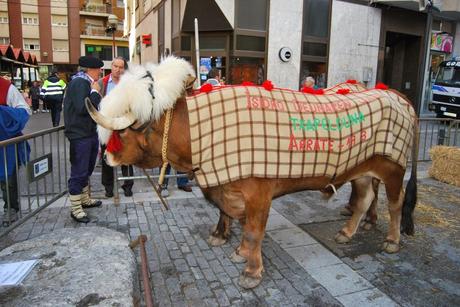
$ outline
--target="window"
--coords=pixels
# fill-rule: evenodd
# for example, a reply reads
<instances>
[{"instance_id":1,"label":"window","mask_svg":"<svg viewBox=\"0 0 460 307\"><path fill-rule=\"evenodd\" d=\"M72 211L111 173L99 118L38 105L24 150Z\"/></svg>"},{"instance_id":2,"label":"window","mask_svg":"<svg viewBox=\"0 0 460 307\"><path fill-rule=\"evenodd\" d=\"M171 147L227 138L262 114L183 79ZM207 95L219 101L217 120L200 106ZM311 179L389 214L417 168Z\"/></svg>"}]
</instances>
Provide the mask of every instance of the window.
<instances>
[{"instance_id":1,"label":"window","mask_svg":"<svg viewBox=\"0 0 460 307\"><path fill-rule=\"evenodd\" d=\"M124 1L122 0L117 0L117 7L123 8L124 6Z\"/></svg>"},{"instance_id":2,"label":"window","mask_svg":"<svg viewBox=\"0 0 460 307\"><path fill-rule=\"evenodd\" d=\"M330 14L330 0L304 0L303 15L303 28L302 51L302 59L300 76L300 80L302 81L309 76L313 77L319 87L326 87L327 73L327 64L329 37L329 28L330 22L329 18Z\"/></svg>"},{"instance_id":3,"label":"window","mask_svg":"<svg viewBox=\"0 0 460 307\"><path fill-rule=\"evenodd\" d=\"M6 23L7 25L8 21L8 17L6 16L0 16L0 23Z\"/></svg>"},{"instance_id":4,"label":"window","mask_svg":"<svg viewBox=\"0 0 460 307\"><path fill-rule=\"evenodd\" d=\"M10 44L10 40L9 37L0 37L0 44L4 45L8 45Z\"/></svg>"},{"instance_id":5,"label":"window","mask_svg":"<svg viewBox=\"0 0 460 307\"><path fill-rule=\"evenodd\" d=\"M248 36L242 35L237 35L236 38L236 50L255 51L264 52L265 50L265 37Z\"/></svg>"},{"instance_id":6,"label":"window","mask_svg":"<svg viewBox=\"0 0 460 307\"><path fill-rule=\"evenodd\" d=\"M267 23L267 14L268 0L253 0L249 1L245 0L237 0L237 7L236 22L237 28L244 29L248 29L262 31L266 31Z\"/></svg>"},{"instance_id":7,"label":"window","mask_svg":"<svg viewBox=\"0 0 460 307\"><path fill-rule=\"evenodd\" d=\"M126 60L128 61L129 59L129 48L127 47L117 47L117 56L122 57Z\"/></svg>"},{"instance_id":8,"label":"window","mask_svg":"<svg viewBox=\"0 0 460 307\"><path fill-rule=\"evenodd\" d=\"M304 0L304 13L303 22L304 36L327 37L329 30L329 20L330 0Z\"/></svg>"},{"instance_id":9,"label":"window","mask_svg":"<svg viewBox=\"0 0 460 307\"><path fill-rule=\"evenodd\" d=\"M31 50L33 51L40 50L40 47L39 40L28 39L24 39L23 44L24 42L24 50L28 50L27 51Z\"/></svg>"},{"instance_id":10,"label":"window","mask_svg":"<svg viewBox=\"0 0 460 307\"><path fill-rule=\"evenodd\" d=\"M62 26L66 27L67 25L67 16L63 15L52 15L52 25L55 26Z\"/></svg>"},{"instance_id":11,"label":"window","mask_svg":"<svg viewBox=\"0 0 460 307\"><path fill-rule=\"evenodd\" d=\"M22 23L26 25L38 25L38 16L35 14L23 14L22 19Z\"/></svg>"},{"instance_id":12,"label":"window","mask_svg":"<svg viewBox=\"0 0 460 307\"><path fill-rule=\"evenodd\" d=\"M69 51L68 45L68 41L66 40L54 40L56 39L52 40L53 50L54 51L65 51L63 52Z\"/></svg>"},{"instance_id":13,"label":"window","mask_svg":"<svg viewBox=\"0 0 460 307\"><path fill-rule=\"evenodd\" d=\"M112 59L112 46L102 45L85 45L85 47L86 55L90 55L106 61L111 61Z\"/></svg>"},{"instance_id":14,"label":"window","mask_svg":"<svg viewBox=\"0 0 460 307\"><path fill-rule=\"evenodd\" d=\"M174 36L180 32L180 0L173 0L172 3L172 32L173 36Z\"/></svg>"}]
</instances>

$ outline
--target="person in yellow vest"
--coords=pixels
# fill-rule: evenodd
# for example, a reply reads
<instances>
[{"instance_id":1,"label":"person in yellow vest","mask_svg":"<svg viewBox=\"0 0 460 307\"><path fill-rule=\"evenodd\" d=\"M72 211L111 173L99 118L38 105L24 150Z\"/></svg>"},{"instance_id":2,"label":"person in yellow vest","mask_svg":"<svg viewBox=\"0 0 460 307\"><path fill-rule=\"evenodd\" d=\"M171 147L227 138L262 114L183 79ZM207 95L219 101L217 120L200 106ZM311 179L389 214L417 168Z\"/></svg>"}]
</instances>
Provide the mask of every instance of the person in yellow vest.
<instances>
[{"instance_id":1,"label":"person in yellow vest","mask_svg":"<svg viewBox=\"0 0 460 307\"><path fill-rule=\"evenodd\" d=\"M60 115L62 110L62 106L64 95L64 91L66 87L66 83L60 79L56 70L54 70L44 83L41 90L41 95L44 102L51 110L51 116L53 128L54 127L58 126L60 122Z\"/></svg>"}]
</instances>

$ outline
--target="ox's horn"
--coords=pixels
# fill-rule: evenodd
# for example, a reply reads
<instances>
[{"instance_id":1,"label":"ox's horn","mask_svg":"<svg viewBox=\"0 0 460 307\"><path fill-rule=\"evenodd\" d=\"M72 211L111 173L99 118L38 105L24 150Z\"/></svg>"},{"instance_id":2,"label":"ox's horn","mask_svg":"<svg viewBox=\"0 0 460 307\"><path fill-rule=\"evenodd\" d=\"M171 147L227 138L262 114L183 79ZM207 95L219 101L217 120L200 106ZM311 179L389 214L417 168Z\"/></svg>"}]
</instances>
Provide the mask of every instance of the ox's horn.
<instances>
[{"instance_id":1,"label":"ox's horn","mask_svg":"<svg viewBox=\"0 0 460 307\"><path fill-rule=\"evenodd\" d=\"M112 118L109 118L99 113L88 98L85 99L85 104L89 114L95 122L104 128L111 130L122 130L132 125L137 119L130 113L126 113L124 116Z\"/></svg>"}]
</instances>

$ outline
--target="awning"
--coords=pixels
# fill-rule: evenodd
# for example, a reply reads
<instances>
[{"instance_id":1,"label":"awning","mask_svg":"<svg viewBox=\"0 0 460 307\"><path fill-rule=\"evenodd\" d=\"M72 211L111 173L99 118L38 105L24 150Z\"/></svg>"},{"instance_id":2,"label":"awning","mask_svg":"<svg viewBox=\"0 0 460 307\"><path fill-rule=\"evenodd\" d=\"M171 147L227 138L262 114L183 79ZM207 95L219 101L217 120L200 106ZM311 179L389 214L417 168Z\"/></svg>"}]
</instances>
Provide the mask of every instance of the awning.
<instances>
[{"instance_id":1,"label":"awning","mask_svg":"<svg viewBox=\"0 0 460 307\"><path fill-rule=\"evenodd\" d=\"M433 14L435 17L444 18L460 21L460 0L448 0L438 1L434 1L434 7ZM430 1L427 0L371 0L371 4L383 4L387 5L415 11L421 11L425 10Z\"/></svg>"}]
</instances>

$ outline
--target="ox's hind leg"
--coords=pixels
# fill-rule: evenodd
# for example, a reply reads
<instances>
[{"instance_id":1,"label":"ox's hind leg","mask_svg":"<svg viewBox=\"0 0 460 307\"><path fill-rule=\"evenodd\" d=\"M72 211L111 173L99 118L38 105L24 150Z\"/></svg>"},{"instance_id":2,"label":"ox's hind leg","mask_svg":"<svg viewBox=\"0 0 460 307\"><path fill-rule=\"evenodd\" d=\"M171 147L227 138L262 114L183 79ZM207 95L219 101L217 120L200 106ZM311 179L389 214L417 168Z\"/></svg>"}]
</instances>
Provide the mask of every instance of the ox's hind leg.
<instances>
[{"instance_id":1,"label":"ox's hind leg","mask_svg":"<svg viewBox=\"0 0 460 307\"><path fill-rule=\"evenodd\" d=\"M388 180L385 184L386 192L388 199L388 206L390 217L390 221L389 230L385 241L383 246L384 251L388 253L395 253L399 251L401 215L402 209L402 204L404 197L403 189L402 185L403 179L403 175L399 178L392 177L392 180Z\"/></svg>"},{"instance_id":2,"label":"ox's hind leg","mask_svg":"<svg viewBox=\"0 0 460 307\"><path fill-rule=\"evenodd\" d=\"M211 234L208 239L208 243L212 246L218 246L222 245L226 243L230 235L230 227L232 222L232 218L226 214L221 210L220 211L220 217L217 225L215 225L213 230Z\"/></svg>"},{"instance_id":3,"label":"ox's hind leg","mask_svg":"<svg viewBox=\"0 0 460 307\"><path fill-rule=\"evenodd\" d=\"M339 232L335 237L335 241L338 243L346 243L350 241L352 237L356 232L362 218L368 209L375 196L374 191L372 187L372 177L363 177L361 178L355 179L355 183L360 187L356 191L356 201L353 207L353 213L351 217L347 222L345 226Z\"/></svg>"},{"instance_id":4,"label":"ox's hind leg","mask_svg":"<svg viewBox=\"0 0 460 307\"><path fill-rule=\"evenodd\" d=\"M369 230L373 228L376 224L377 218L378 218L377 211L378 197L378 193L380 181L379 179L373 178L372 181L372 188L374 192L374 197L368 210L366 213L366 217L364 221L361 226L364 230Z\"/></svg>"}]
</instances>

